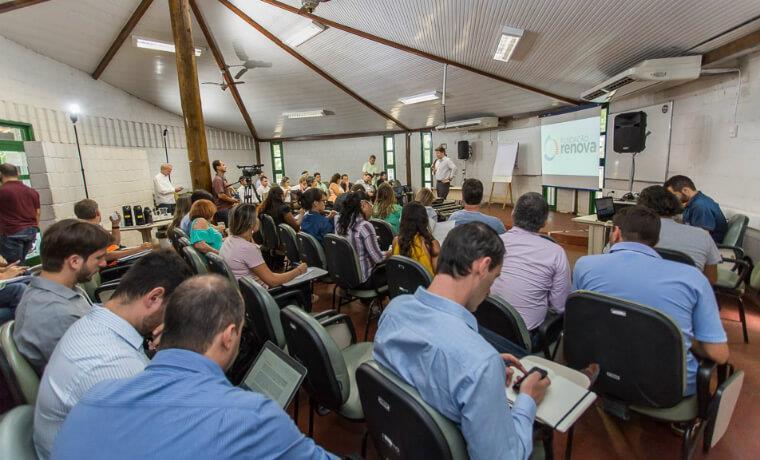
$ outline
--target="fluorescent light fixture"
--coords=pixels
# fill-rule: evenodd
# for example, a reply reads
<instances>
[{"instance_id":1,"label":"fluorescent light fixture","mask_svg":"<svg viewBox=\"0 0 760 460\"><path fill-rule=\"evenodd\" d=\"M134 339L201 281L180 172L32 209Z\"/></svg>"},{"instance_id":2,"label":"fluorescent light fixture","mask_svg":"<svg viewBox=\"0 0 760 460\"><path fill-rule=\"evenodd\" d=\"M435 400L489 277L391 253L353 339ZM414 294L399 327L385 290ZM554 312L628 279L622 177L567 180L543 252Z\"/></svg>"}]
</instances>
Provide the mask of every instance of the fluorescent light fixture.
<instances>
[{"instance_id":1,"label":"fluorescent light fixture","mask_svg":"<svg viewBox=\"0 0 760 460\"><path fill-rule=\"evenodd\" d=\"M503 29L497 49L493 59L508 62L514 51L523 35L524 31L525 30L506 26Z\"/></svg>"},{"instance_id":2,"label":"fluorescent light fixture","mask_svg":"<svg viewBox=\"0 0 760 460\"><path fill-rule=\"evenodd\" d=\"M309 21L301 28L294 33L284 41L288 46L295 47L299 46L325 30L326 30L326 26L314 21Z\"/></svg>"},{"instance_id":3,"label":"fluorescent light fixture","mask_svg":"<svg viewBox=\"0 0 760 460\"><path fill-rule=\"evenodd\" d=\"M438 99L441 97L441 93L438 91L431 91L411 96L399 98L399 101L406 105L414 104Z\"/></svg>"},{"instance_id":4,"label":"fluorescent light fixture","mask_svg":"<svg viewBox=\"0 0 760 460\"><path fill-rule=\"evenodd\" d=\"M175 45L172 43L136 36L133 35L133 45L139 48L175 53ZM195 55L199 56L203 53L203 48L195 47Z\"/></svg>"},{"instance_id":5,"label":"fluorescent light fixture","mask_svg":"<svg viewBox=\"0 0 760 460\"><path fill-rule=\"evenodd\" d=\"M326 112L323 108L319 110L308 110L287 112L283 112L282 116L292 119L306 118L319 117L326 116Z\"/></svg>"}]
</instances>

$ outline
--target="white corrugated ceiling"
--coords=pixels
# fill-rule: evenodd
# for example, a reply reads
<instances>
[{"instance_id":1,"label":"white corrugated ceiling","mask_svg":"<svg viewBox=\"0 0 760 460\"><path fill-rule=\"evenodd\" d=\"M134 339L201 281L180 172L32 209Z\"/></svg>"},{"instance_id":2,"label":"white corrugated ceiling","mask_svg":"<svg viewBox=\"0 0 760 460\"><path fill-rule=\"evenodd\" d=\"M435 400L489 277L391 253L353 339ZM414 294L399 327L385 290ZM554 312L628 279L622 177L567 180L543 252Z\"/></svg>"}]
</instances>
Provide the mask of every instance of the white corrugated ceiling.
<instances>
[{"instance_id":1,"label":"white corrugated ceiling","mask_svg":"<svg viewBox=\"0 0 760 460\"><path fill-rule=\"evenodd\" d=\"M760 0L734 0L730 4L717 0L631 0L624 2L605 0L332 0L319 6L315 14L418 49L571 98L642 59L681 55L696 47L700 53L759 28L757 21L705 45L707 41L760 15ZM228 64L237 63L232 41L242 44L251 58L272 62L272 67L248 71L238 88L261 138L374 131L396 128L393 123L376 114L267 40L216 0L197 0ZM296 50L377 107L413 129L440 123L444 114L438 101L403 107L397 98L442 88L442 64L330 28ZM55 0L0 15L0 34L53 59L91 73L140 0ZM472 115L510 115L546 109L557 104L552 99L449 66L446 111L449 120ZM136 49L128 39L101 78L107 82L174 113L181 111L173 54ZM205 120L211 126L247 133L246 127L228 91L223 93L216 85L201 86ZM236 0L234 4L281 39L307 20L257 0ZM167 1L155 0L132 34L171 41ZM527 34L514 60L505 63L491 59L504 24L525 29ZM207 49L197 61L200 81L221 81L221 77L198 26L193 29L196 44ZM334 114L321 119L284 120L282 112L307 109L325 109ZM284 0L289 5L300 7L300 0Z\"/></svg>"}]
</instances>

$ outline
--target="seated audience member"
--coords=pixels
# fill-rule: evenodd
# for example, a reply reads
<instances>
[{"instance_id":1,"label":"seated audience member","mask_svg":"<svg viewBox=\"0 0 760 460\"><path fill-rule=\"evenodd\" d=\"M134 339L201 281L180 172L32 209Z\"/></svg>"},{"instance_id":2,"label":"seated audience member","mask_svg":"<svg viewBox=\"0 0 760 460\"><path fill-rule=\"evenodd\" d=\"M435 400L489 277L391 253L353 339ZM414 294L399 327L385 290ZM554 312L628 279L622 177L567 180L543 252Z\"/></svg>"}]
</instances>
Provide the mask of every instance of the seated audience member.
<instances>
[{"instance_id":1,"label":"seated audience member","mask_svg":"<svg viewBox=\"0 0 760 460\"><path fill-rule=\"evenodd\" d=\"M213 202L213 198L212 194L204 190L196 190L192 192L190 199L191 201L191 206L196 202L203 199ZM189 236L191 232L191 226L190 211L189 208L187 212L182 218L180 224L180 228Z\"/></svg>"},{"instance_id":2,"label":"seated audience member","mask_svg":"<svg viewBox=\"0 0 760 460\"><path fill-rule=\"evenodd\" d=\"M300 212L297 218L292 215L290 205L285 202L283 189L274 186L270 191L265 201L258 207L258 214L266 214L273 218L275 226L279 226L280 224L284 223L292 227L296 232L300 232L300 225L299 221L303 215L303 208Z\"/></svg>"},{"instance_id":3,"label":"seated audience member","mask_svg":"<svg viewBox=\"0 0 760 460\"><path fill-rule=\"evenodd\" d=\"M176 204L173 219L167 227L167 235L171 235L175 227L181 229L181 224L184 217L189 213L192 203L190 196L183 196L178 198Z\"/></svg>"},{"instance_id":4,"label":"seated audience member","mask_svg":"<svg viewBox=\"0 0 760 460\"><path fill-rule=\"evenodd\" d=\"M642 190L638 199L638 204L647 207L659 215L661 224L658 243L655 247L679 251L691 257L694 261L698 269L702 270L712 285L717 281L717 266L723 259L714 241L708 232L702 228L694 227L676 222L674 218L682 212L681 204L675 195L669 192L663 186L655 185Z\"/></svg>"},{"instance_id":5,"label":"seated audience member","mask_svg":"<svg viewBox=\"0 0 760 460\"><path fill-rule=\"evenodd\" d=\"M333 208L337 213L340 213L344 202L347 197L348 193L344 193L339 196L334 203ZM361 193L365 195L364 188L362 185L356 184L349 189L349 192L357 193Z\"/></svg>"},{"instance_id":6,"label":"seated audience member","mask_svg":"<svg viewBox=\"0 0 760 460\"><path fill-rule=\"evenodd\" d=\"M702 228L708 231L716 243L721 244L728 228L727 221L718 204L711 198L697 190L692 180L686 176L678 175L670 178L665 182L664 186L667 190L676 195L684 207L683 216L683 222L689 225Z\"/></svg>"},{"instance_id":7,"label":"seated audience member","mask_svg":"<svg viewBox=\"0 0 760 460\"><path fill-rule=\"evenodd\" d=\"M364 172L361 179L357 180L356 184L361 185L364 189L365 193L371 197L374 197L376 189L372 182L372 174Z\"/></svg>"},{"instance_id":8,"label":"seated audience member","mask_svg":"<svg viewBox=\"0 0 760 460\"><path fill-rule=\"evenodd\" d=\"M350 180L348 174L342 174L341 178L341 182L340 184L344 192L348 192L352 189L351 188L352 185Z\"/></svg>"},{"instance_id":9,"label":"seated audience member","mask_svg":"<svg viewBox=\"0 0 760 460\"><path fill-rule=\"evenodd\" d=\"M257 189L257 193L258 193L261 200L265 200L271 188L269 184L269 178L261 174L260 179L260 184Z\"/></svg>"},{"instance_id":10,"label":"seated audience member","mask_svg":"<svg viewBox=\"0 0 760 460\"><path fill-rule=\"evenodd\" d=\"M273 273L266 264L259 246L253 241L252 236L259 229L259 222L255 205L243 202L235 207L230 214L231 218L229 231L230 235L223 243L219 254L226 262L237 279L246 276L250 276L267 289L279 286L306 272L307 267L304 262L294 269L284 273Z\"/></svg>"},{"instance_id":11,"label":"seated audience member","mask_svg":"<svg viewBox=\"0 0 760 460\"><path fill-rule=\"evenodd\" d=\"M392 300L380 318L373 354L375 360L417 390L423 400L460 427L471 459L527 459L532 451L532 428L537 406L541 401L550 383L549 377L542 379L535 373L524 380L514 405L510 408L505 392L509 372L505 365L522 368L516 356L500 354L478 333L479 327L473 313L486 297L492 282L499 274L505 248L494 231L482 223L477 222L456 227L449 234L443 245L438 263L438 272L428 289L419 287L414 295L403 295Z\"/></svg>"},{"instance_id":12,"label":"seated audience member","mask_svg":"<svg viewBox=\"0 0 760 460\"><path fill-rule=\"evenodd\" d=\"M0 168L0 207L0 255L9 263L19 262L23 263L36 241L40 217L40 200L38 192L25 184L20 180L18 167L9 163L1 163Z\"/></svg>"},{"instance_id":13,"label":"seated audience member","mask_svg":"<svg viewBox=\"0 0 760 460\"><path fill-rule=\"evenodd\" d=\"M336 201L337 197L345 193L343 189L340 185L341 175L337 173L331 177L330 182L328 189L329 194L327 200L333 203Z\"/></svg>"},{"instance_id":14,"label":"seated audience member","mask_svg":"<svg viewBox=\"0 0 760 460\"><path fill-rule=\"evenodd\" d=\"M348 239L355 251L359 260L362 284L367 283L371 287L378 288L387 284L386 279L385 265L380 263L384 261L386 255L378 245L376 232L369 220L372 214L372 206L364 192L352 192L347 194L341 209L336 227L336 233Z\"/></svg>"},{"instance_id":15,"label":"seated audience member","mask_svg":"<svg viewBox=\"0 0 760 460\"><path fill-rule=\"evenodd\" d=\"M312 188L305 193L301 198L301 207L306 211L301 223L301 231L309 234L313 236L321 243L323 243L324 236L329 233L334 233L334 225L333 218L336 214L335 210L331 212L326 216L322 214L325 210L325 194L318 188Z\"/></svg>"},{"instance_id":16,"label":"seated audience member","mask_svg":"<svg viewBox=\"0 0 760 460\"><path fill-rule=\"evenodd\" d=\"M593 291L649 306L666 314L682 329L684 340L684 349L687 354L687 388L684 396L695 394L696 386L696 375L698 364L695 355L711 359L720 365L728 361L729 353L726 334L721 323L714 293L709 283L699 270L686 264L662 259L653 248L657 243L661 226L660 219L655 212L638 204L621 210L613 218L613 227L610 237L611 253L581 257L576 263L573 273L573 289Z\"/></svg>"},{"instance_id":17,"label":"seated audience member","mask_svg":"<svg viewBox=\"0 0 760 460\"><path fill-rule=\"evenodd\" d=\"M417 202L410 202L403 207L400 223L400 229L398 235L393 239L392 254L405 256L415 260L421 264L431 275L435 275L438 257L440 252L440 244L433 236L429 227L427 214L423 205Z\"/></svg>"},{"instance_id":18,"label":"seated audience member","mask_svg":"<svg viewBox=\"0 0 760 460\"><path fill-rule=\"evenodd\" d=\"M108 217L111 222L111 227L112 243L109 247L106 256L106 261L110 262L154 248L152 244L147 242L135 247L120 249L121 238L120 233L120 219L116 217L116 220L113 215ZM82 199L74 205L74 213L77 218L86 222L97 225L101 224L102 218L97 201L90 199Z\"/></svg>"},{"instance_id":19,"label":"seated audience member","mask_svg":"<svg viewBox=\"0 0 760 460\"><path fill-rule=\"evenodd\" d=\"M236 289L225 279L216 275L205 275L192 278L180 285L170 299L166 309L160 350L142 373L126 379L105 381L95 385L68 415L54 444L53 457L65 460L99 456L106 453L111 460L144 458L265 459L337 459L303 435L287 413L278 404L262 394L234 386L226 379L225 372L233 363L238 353L245 312L242 299Z\"/></svg>"},{"instance_id":20,"label":"seated audience member","mask_svg":"<svg viewBox=\"0 0 760 460\"><path fill-rule=\"evenodd\" d=\"M313 182L313 178L307 175L303 175L299 177L298 188L298 192L301 194L307 190L310 186L310 183Z\"/></svg>"},{"instance_id":21,"label":"seated audience member","mask_svg":"<svg viewBox=\"0 0 760 460\"><path fill-rule=\"evenodd\" d=\"M491 293L499 296L505 300L519 312L529 330L533 330L543 323L548 311L563 313L571 285L569 264L565 251L557 244L541 236L538 232L545 225L549 211L548 205L541 195L534 192L523 194L517 201L512 214L514 225L510 230L500 236L506 252L500 274L491 288Z\"/></svg>"},{"instance_id":22,"label":"seated audience member","mask_svg":"<svg viewBox=\"0 0 760 460\"><path fill-rule=\"evenodd\" d=\"M326 184L322 182L322 178L321 173L315 171L314 176L314 182L313 187L319 188L327 197L328 191L328 189Z\"/></svg>"},{"instance_id":23,"label":"seated audience member","mask_svg":"<svg viewBox=\"0 0 760 460\"><path fill-rule=\"evenodd\" d=\"M92 309L69 328L58 343L42 376L35 409L34 430L34 442L38 456L42 459L49 458L54 441L60 427L69 412L92 386L104 380L132 377L142 371L149 361L143 348L143 337L159 339L166 304L171 294L182 281L193 275L190 269L175 252L164 250L146 255L137 261L122 278L112 297L103 306L94 305Z\"/></svg>"},{"instance_id":24,"label":"seated audience member","mask_svg":"<svg viewBox=\"0 0 760 460\"><path fill-rule=\"evenodd\" d=\"M483 196L483 185L480 180L471 178L464 181L462 188L462 195L464 203L464 209L452 213L449 219L455 221L455 225L461 225L466 223L478 221L487 224L499 234L505 233L506 229L501 220L496 217L487 215L480 212L480 206Z\"/></svg>"},{"instance_id":25,"label":"seated audience member","mask_svg":"<svg viewBox=\"0 0 760 460\"><path fill-rule=\"evenodd\" d=\"M41 247L42 272L37 276L33 277L17 308L13 337L20 353L26 358L39 374L41 374L57 343L72 323L87 313L91 307L90 299L76 284L89 281L106 263L105 259L107 247L111 244L111 236L101 227L74 219L65 219L52 225L44 232Z\"/></svg>"},{"instance_id":26,"label":"seated audience member","mask_svg":"<svg viewBox=\"0 0 760 460\"><path fill-rule=\"evenodd\" d=\"M394 190L388 183L383 183L378 189L373 211L373 217L386 221L391 225L394 234L399 233L399 224L401 217L402 208L396 202L396 198Z\"/></svg>"},{"instance_id":27,"label":"seated audience member","mask_svg":"<svg viewBox=\"0 0 760 460\"><path fill-rule=\"evenodd\" d=\"M418 190L416 195L415 200L419 202L424 206L429 219L429 223L431 231L433 231L438 221L438 215L436 210L432 207L432 203L435 201L435 197L431 189L424 187Z\"/></svg>"},{"instance_id":28,"label":"seated audience member","mask_svg":"<svg viewBox=\"0 0 760 460\"><path fill-rule=\"evenodd\" d=\"M5 281L24 275L27 267L20 266L16 263L8 265L0 255L0 325L14 318L16 309L27 287L26 283L22 282L17 282L9 283Z\"/></svg>"},{"instance_id":29,"label":"seated audience member","mask_svg":"<svg viewBox=\"0 0 760 460\"><path fill-rule=\"evenodd\" d=\"M386 171L381 171L379 174L379 176L376 181L376 186L378 186L379 187L382 183L387 182L388 182L388 176Z\"/></svg>"},{"instance_id":30,"label":"seated audience member","mask_svg":"<svg viewBox=\"0 0 760 460\"><path fill-rule=\"evenodd\" d=\"M205 200L199 200L192 205L189 215L191 220L191 230L189 234L191 245L201 253L205 254L210 252L217 253L221 247L223 237L219 230L213 226L211 222L217 212L216 207L211 201Z\"/></svg>"},{"instance_id":31,"label":"seated audience member","mask_svg":"<svg viewBox=\"0 0 760 460\"><path fill-rule=\"evenodd\" d=\"M283 190L283 197L282 199L284 203L291 203L291 188L290 181L289 177L285 176L281 179L279 187ZM270 192L271 194L271 189Z\"/></svg>"}]
</instances>

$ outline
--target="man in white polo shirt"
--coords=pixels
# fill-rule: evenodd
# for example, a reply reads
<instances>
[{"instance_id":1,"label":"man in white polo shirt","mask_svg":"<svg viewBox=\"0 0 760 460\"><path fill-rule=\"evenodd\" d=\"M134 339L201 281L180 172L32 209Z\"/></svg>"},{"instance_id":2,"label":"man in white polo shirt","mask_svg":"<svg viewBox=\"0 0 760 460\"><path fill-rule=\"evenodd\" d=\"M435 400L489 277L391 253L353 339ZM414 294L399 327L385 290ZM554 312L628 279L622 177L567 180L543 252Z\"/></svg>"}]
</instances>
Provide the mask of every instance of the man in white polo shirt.
<instances>
[{"instance_id":1,"label":"man in white polo shirt","mask_svg":"<svg viewBox=\"0 0 760 460\"><path fill-rule=\"evenodd\" d=\"M450 185L456 170L456 165L446 154L444 146L440 146L435 149L436 160L433 162L432 169L436 183L436 192L438 197L445 200L449 192Z\"/></svg>"},{"instance_id":2,"label":"man in white polo shirt","mask_svg":"<svg viewBox=\"0 0 760 460\"><path fill-rule=\"evenodd\" d=\"M160 172L153 179L155 201L158 208L165 208L169 214L173 214L176 203L174 194L180 192L184 187L175 187L171 182L170 175L173 169L171 164L166 163L161 165Z\"/></svg>"}]
</instances>

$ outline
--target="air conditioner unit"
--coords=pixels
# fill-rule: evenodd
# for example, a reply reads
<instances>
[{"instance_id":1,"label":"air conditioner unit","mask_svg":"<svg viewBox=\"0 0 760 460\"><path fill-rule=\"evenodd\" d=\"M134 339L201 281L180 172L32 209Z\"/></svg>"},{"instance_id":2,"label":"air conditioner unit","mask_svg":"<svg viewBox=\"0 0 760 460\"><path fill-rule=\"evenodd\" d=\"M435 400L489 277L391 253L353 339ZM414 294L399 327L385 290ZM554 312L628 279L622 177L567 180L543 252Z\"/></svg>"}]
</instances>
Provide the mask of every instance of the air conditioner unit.
<instances>
[{"instance_id":1,"label":"air conditioner unit","mask_svg":"<svg viewBox=\"0 0 760 460\"><path fill-rule=\"evenodd\" d=\"M472 131L490 129L498 127L498 117L481 117L477 118L449 122L436 126L436 131Z\"/></svg>"},{"instance_id":2,"label":"air conditioner unit","mask_svg":"<svg viewBox=\"0 0 760 460\"><path fill-rule=\"evenodd\" d=\"M637 65L618 74L599 85L583 93L580 98L588 101L597 102L605 102L615 98L634 93L664 82L678 82L692 80L699 78L701 70L702 55L695 55L672 58L652 59L643 61Z\"/></svg>"}]
</instances>

